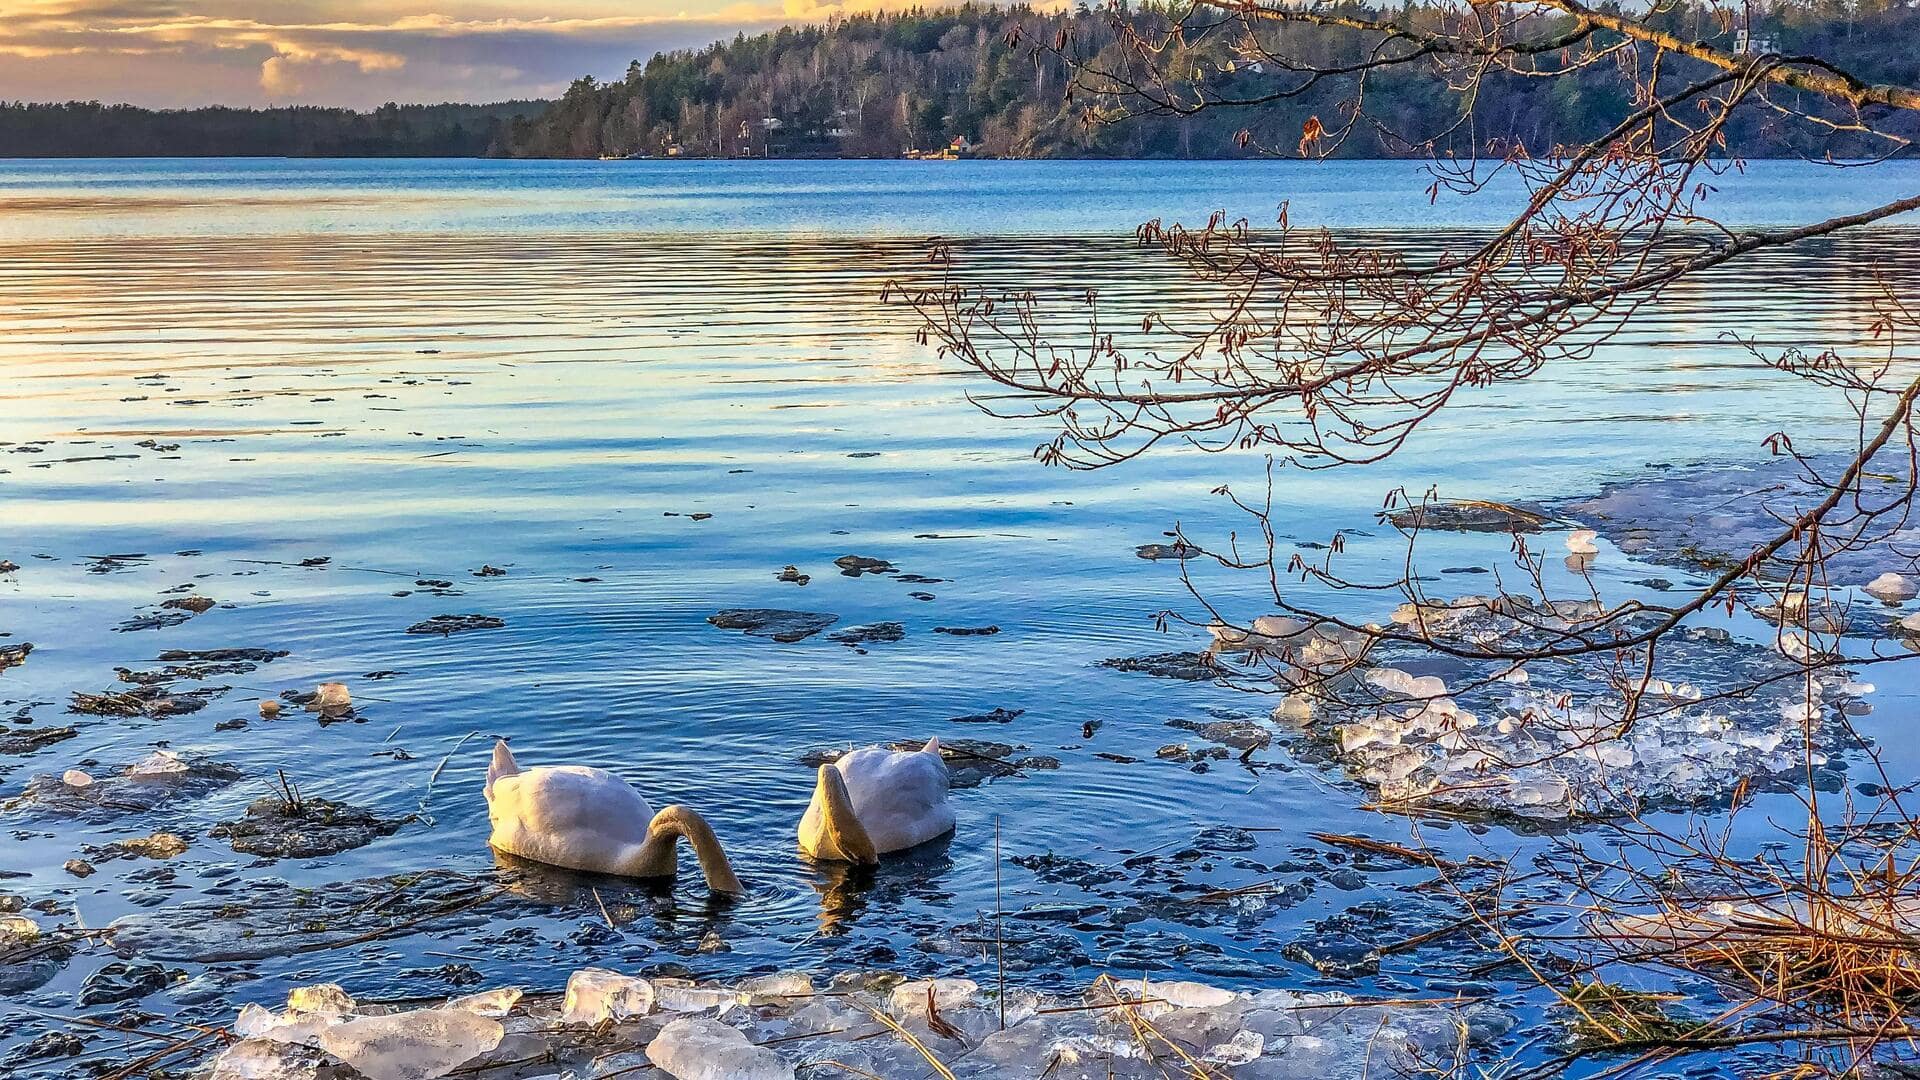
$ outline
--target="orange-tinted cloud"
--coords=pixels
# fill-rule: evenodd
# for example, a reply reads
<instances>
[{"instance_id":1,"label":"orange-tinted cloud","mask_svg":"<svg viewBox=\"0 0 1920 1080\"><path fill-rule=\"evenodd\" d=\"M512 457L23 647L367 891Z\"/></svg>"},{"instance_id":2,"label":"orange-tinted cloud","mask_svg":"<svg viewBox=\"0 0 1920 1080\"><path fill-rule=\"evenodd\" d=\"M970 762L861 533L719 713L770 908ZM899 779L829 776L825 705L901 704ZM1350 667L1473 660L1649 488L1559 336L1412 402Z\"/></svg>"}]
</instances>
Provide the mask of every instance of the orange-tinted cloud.
<instances>
[{"instance_id":1,"label":"orange-tinted cloud","mask_svg":"<svg viewBox=\"0 0 1920 1080\"><path fill-rule=\"evenodd\" d=\"M495 100L556 95L577 76L617 77L630 61L790 20L774 0L751 0L704 13L646 9L647 0L616 4L608 0L443 0L439 3L378 3L373 0L277 0L272 4L215 0L0 0L0 98L38 100L81 98L165 106L302 102L370 106L384 101ZM836 8L808 6L809 17L821 17Z\"/></svg>"}]
</instances>

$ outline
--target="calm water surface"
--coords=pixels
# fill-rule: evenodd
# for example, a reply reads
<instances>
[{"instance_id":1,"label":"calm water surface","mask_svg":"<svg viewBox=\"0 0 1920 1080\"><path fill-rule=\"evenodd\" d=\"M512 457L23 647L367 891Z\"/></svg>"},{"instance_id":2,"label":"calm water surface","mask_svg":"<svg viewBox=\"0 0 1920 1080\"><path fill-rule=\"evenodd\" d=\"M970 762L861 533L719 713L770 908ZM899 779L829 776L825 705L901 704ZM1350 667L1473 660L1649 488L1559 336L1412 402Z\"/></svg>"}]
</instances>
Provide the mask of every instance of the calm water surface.
<instances>
[{"instance_id":1,"label":"calm water surface","mask_svg":"<svg viewBox=\"0 0 1920 1080\"><path fill-rule=\"evenodd\" d=\"M38 648L0 681L7 717L79 725L79 737L0 763L0 799L40 773L124 765L163 745L233 763L247 778L204 797L101 821L13 812L0 888L76 909L89 926L273 878L308 886L430 867L494 875L479 787L492 735L510 736L522 763L589 763L619 769L655 801L694 805L716 823L752 893L733 907L709 907L695 877L667 897L609 887L618 931L564 878L530 887L491 925L247 964L183 965L193 981L141 1004L217 1017L300 982L336 978L366 997L448 992L441 964L468 964L489 982L554 987L577 965L681 966L702 975L871 964L984 977L992 962L939 942L998 902L1056 949L1014 975L1031 986L1070 986L1103 969L1387 994L1445 990L1411 958L1358 982L1328 981L1285 955L1288 943L1380 917L1420 875L1382 872L1335 886L1312 830L1406 838L1407 826L1360 812L1365 793L1283 745L1197 772L1156 752L1195 738L1168 720L1264 715L1272 704L1231 691L1103 670L1100 659L1196 646L1191 631L1156 632L1156 612L1195 609L1174 566L1133 556L1176 524L1211 541L1249 527L1208 490L1261 483L1261 458L1171 451L1093 474L1042 468L1030 456L1045 426L990 418L965 397L991 390L914 343L912 313L880 300L886 281L931 281L926 239L957 235L963 274L1013 284L1097 286L1119 311L1206 306L1177 268L1129 242L1138 221L1228 212L1266 222L1285 198L1296 222L1395 231L1407 245L1441 247L1494 220L1511 191L1429 205L1418 168L1397 164L172 162L0 163L0 554L23 568L0 579L0 632ZM1895 226L1707 279L1669 297L1628 339L1522 387L1478 394L1422 432L1412 452L1368 470L1281 474L1276 496L1289 542L1360 529L1348 566L1391 565L1401 548L1372 518L1389 488L1501 499L1553 499L1665 462L1753 459L1776 428L1814 449L1848 437L1844 405L1759 369L1726 335L1863 350L1873 271L1920 281L1914 234ZM1060 763L957 793L957 839L853 890L796 858L791 833L810 792L809 751L934 734L1006 742ZM205 833L264 792L279 769L308 792L415 819L390 837L332 858L255 865ZM287 649L199 713L159 720L68 716L65 703L172 649ZM1920 166L1845 173L1763 162L1725 184L1726 214L1753 223L1860 208L1920 184ZM1274 878L1307 883L1299 899L1200 916L1116 903L1110 891L1035 869L1049 852L1110 870L1149 857L1171 896ZM820 636L789 645L714 629L706 617L739 606L836 613L840 627L897 620L907 637L858 650ZM261 698L337 678L354 686L359 722L321 726L305 713L219 732ZM177 859L105 861L84 881L60 869L83 847L161 829L193 839ZM0 1023L0 1046L34 1034L32 1008L64 1009L103 955L85 955ZM221 605L176 627L115 630L185 586ZM1497 827L1426 834L1459 851L1523 851L1540 840ZM463 612L500 617L506 628L442 638L403 633L420 619ZM1504 541L1438 537L1434 567L1506 560ZM844 554L882 557L933 583L837 573ZM1662 572L1611 554L1596 571L1609 590ZM1905 711L1908 679L1883 667L1878 717ZM1252 829L1254 847L1208 845L1218 826ZM1894 739L1892 766L1912 776L1920 750ZM1217 596L1255 596L1258 582L1208 580ZM1009 724L955 722L993 709L1024 710ZM990 625L998 635L956 638L933 629ZM804 588L774 579L790 563L812 576Z\"/></svg>"}]
</instances>

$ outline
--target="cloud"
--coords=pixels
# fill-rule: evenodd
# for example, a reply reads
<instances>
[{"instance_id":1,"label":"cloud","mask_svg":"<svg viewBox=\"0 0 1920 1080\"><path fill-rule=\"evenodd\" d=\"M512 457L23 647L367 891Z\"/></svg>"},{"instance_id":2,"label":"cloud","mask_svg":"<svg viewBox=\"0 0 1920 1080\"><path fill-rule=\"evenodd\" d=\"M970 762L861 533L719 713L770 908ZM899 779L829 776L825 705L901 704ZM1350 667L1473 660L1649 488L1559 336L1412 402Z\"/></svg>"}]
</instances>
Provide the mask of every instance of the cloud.
<instances>
[{"instance_id":1,"label":"cloud","mask_svg":"<svg viewBox=\"0 0 1920 1080\"><path fill-rule=\"evenodd\" d=\"M774 0L749 2L704 14L618 10L607 0L543 3L539 15L524 12L533 0L449 0L438 8L366 14L374 0L282 0L272 6L275 18L259 17L262 4L231 0L0 0L0 98L40 100L82 98L165 106L301 102L365 107L387 101L489 100L555 96L578 76L618 77L631 60L770 27L784 19Z\"/></svg>"}]
</instances>

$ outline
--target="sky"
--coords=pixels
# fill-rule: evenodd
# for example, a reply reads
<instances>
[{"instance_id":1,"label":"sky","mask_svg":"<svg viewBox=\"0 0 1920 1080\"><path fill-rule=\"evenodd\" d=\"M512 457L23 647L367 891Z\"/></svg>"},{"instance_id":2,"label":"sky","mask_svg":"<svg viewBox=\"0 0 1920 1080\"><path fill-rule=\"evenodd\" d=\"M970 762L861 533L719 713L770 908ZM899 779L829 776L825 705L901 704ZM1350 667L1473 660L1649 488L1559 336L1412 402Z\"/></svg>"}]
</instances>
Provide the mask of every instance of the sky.
<instances>
[{"instance_id":1,"label":"sky","mask_svg":"<svg viewBox=\"0 0 1920 1080\"><path fill-rule=\"evenodd\" d=\"M687 7L688 0L0 0L0 100L96 100L153 106L319 104L370 107L385 102L491 101L556 95L579 75L619 77L631 60L791 22L819 21L842 9L832 0L705 0L704 6Z\"/></svg>"}]
</instances>

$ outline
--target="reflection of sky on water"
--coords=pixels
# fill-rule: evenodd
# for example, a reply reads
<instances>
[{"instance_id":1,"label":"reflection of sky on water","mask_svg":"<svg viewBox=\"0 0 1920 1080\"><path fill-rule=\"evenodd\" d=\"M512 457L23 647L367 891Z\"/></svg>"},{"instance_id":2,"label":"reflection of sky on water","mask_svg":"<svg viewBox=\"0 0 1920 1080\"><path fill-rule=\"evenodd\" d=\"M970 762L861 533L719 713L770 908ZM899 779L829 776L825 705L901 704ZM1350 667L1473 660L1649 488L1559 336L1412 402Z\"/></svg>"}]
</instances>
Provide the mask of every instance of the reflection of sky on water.
<instances>
[{"instance_id":1,"label":"reflection of sky on water","mask_svg":"<svg viewBox=\"0 0 1920 1080\"><path fill-rule=\"evenodd\" d=\"M289 648L206 712L162 721L82 721L81 736L22 762L0 758L0 791L83 760L128 762L159 740L236 762L257 778L284 766L313 793L432 818L335 860L252 869L208 838L180 861L179 891L127 882L137 864L109 863L78 895L90 923L206 890L229 867L312 883L429 865L489 873L478 787L485 742L469 741L430 785L435 767L471 732L511 734L522 762L584 761L621 768L657 803L684 800L712 817L756 894L719 917L698 911L699 888L619 945L525 954L423 940L263 967L262 1000L298 977L423 989L392 973L437 949L473 956L490 977L553 983L552 964L673 955L701 972L871 961L890 947L905 967L968 970L966 959L917 951L913 942L992 907L991 822L1004 819L1008 856L1058 851L1110 866L1141 850L1177 850L1211 824L1272 829L1247 856L1180 865L1195 882L1236 885L1292 858L1309 829L1396 835L1402 826L1358 813L1359 791L1274 749L1264 770L1223 761L1204 774L1155 758L1159 746L1194 739L1164 721L1269 706L1234 693L1095 669L1107 657L1192 646L1192 634L1154 634L1155 611L1193 608L1172 568L1131 554L1178 521L1203 540L1252 531L1207 491L1225 481L1250 494L1262 480L1258 457L1172 450L1092 475L1040 468L1030 456L1045 427L986 418L962 394L983 389L913 342L909 313L879 303L885 281L928 277L920 241L616 234L589 209L558 236L510 215L493 234L457 194L410 195L407 185L520 185L512 199L565 219L583 200L564 184L590 166L404 165L354 235L222 236L235 220L266 229L333 213L297 205L332 165L215 164L210 187L272 192L288 209L163 208L120 217L0 217L0 278L13 304L1 311L0 554L25 568L0 584L0 631L39 645L29 664L0 676L0 694L42 723L67 722L58 703L167 648ZM1389 487L1504 499L1554 498L1660 462L1749 457L1782 425L1809 449L1847 435L1842 402L1761 370L1724 334L1849 346L1865 322L1869 268L1914 281L1911 246L1836 242L1676 289L1628 339L1522 387L1474 393L1393 461L1363 470L1278 474L1278 523L1289 544L1354 529L1347 568L1390 567L1401 550L1372 517ZM816 747L932 734L1019 743L1064 765L956 794L962 832L940 861L906 871L854 905L790 853L811 776L795 759ZM1023 238L962 244L962 272L1007 283L1097 283L1115 315L1205 303L1174 267L1126 240ZM1217 950L1169 960L1176 971L1302 985L1310 976L1277 954L1310 921L1387 895L1403 874L1352 894L1321 884L1307 903L1225 924L1142 923L1076 937L1092 957L1162 949L1161 932ZM1158 196L1144 186L1113 205L1057 210L1044 189L989 220L953 189L924 193L920 227L897 227L898 192L853 204L859 231L941 232L1101 227ZM819 638L788 647L712 629L703 620L721 607L783 606L907 624L908 639L861 654ZM21 889L71 888L58 869L78 844L165 826L201 833L261 791L252 781L152 820L27 836L10 862L35 874ZM319 728L307 717L216 733L256 698L340 676L354 683L368 722ZM827 203L819 165L794 164L799 209L747 173L695 172L746 201L757 229L785 228ZM185 584L230 605L168 630L116 635L107 628ZM1507 565L1501 538L1435 537L1424 566ZM1107 901L1005 865L1009 907ZM86 166L99 190L164 188L185 164ZM401 634L415 620L459 611L502 616L508 629L439 639ZM830 560L847 552L884 557L936 584L840 576ZM1175 178L1213 177L1206 167L1084 165L1079 175ZM1606 554L1596 568L1605 587L1672 573ZM1427 837L1466 850L1539 842L1459 829ZM0 184L82 187L77 177L5 164ZM1878 717L1905 711L1908 679L1882 668ZM1211 595L1249 598L1259 583L1198 571ZM597 912L528 916L558 941ZM1397 179L1397 166L1341 167L1367 192ZM1418 990L1422 973L1404 965L1359 990ZM998 707L1028 710L1007 726L948 722ZM86 556L144 554L115 573L87 573ZM698 954L698 938L717 924L735 952ZM1895 773L1914 774L1920 751L1893 739ZM823 892L836 898L833 938L817 938ZM932 627L991 625L1000 635L952 639ZM789 562L814 575L804 589L773 579ZM1324 598L1356 615L1381 615L1350 595ZM452 580L459 596L435 596L416 579ZM1435 589L1483 591L1482 577L1450 579Z\"/></svg>"},{"instance_id":2,"label":"reflection of sky on water","mask_svg":"<svg viewBox=\"0 0 1920 1080\"><path fill-rule=\"evenodd\" d=\"M1272 225L1283 200L1295 226L1423 228L1497 225L1526 198L1516 178L1504 173L1473 198L1425 193L1432 179L1419 162L716 161L526 162L455 160L371 161L235 159L127 159L95 162L0 160L1 238L406 233L477 230L560 233L716 233L885 236L1128 233L1149 218L1200 225L1217 209L1261 227ZM1854 212L1911 192L1920 180L1920 164L1905 161L1852 170L1786 161L1755 161L1716 177L1702 173L1708 212L1738 224L1801 223L1813 207L1827 214Z\"/></svg>"}]
</instances>

